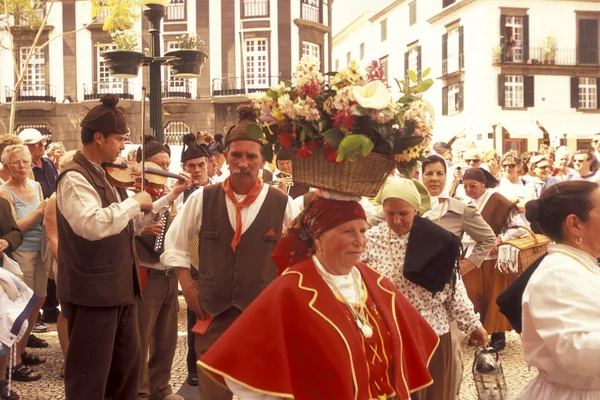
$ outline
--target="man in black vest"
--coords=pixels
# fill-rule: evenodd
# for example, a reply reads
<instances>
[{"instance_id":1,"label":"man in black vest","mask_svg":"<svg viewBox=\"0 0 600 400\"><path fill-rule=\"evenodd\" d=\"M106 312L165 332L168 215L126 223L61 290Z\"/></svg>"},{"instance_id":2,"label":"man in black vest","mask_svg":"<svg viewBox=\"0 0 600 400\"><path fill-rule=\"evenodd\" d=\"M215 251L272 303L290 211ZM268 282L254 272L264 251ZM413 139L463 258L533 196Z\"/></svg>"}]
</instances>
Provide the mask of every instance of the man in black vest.
<instances>
[{"instance_id":1,"label":"man in black vest","mask_svg":"<svg viewBox=\"0 0 600 400\"><path fill-rule=\"evenodd\" d=\"M118 95L106 94L100 98L101 104L90 110L81 123L81 138L83 147L57 178L57 219L59 240L58 251L58 282L57 294L67 321L70 342L65 364L65 386L66 400L107 400L136 400L141 360L141 355L135 298L141 295L139 274L134 246L135 231L141 232L153 217L143 215L162 208L162 204L153 204L150 194L142 192L128 198L125 191L110 184L101 165L115 160L124 148L124 140L128 131L125 117L117 107Z\"/></svg>"},{"instance_id":2,"label":"man in black vest","mask_svg":"<svg viewBox=\"0 0 600 400\"><path fill-rule=\"evenodd\" d=\"M255 111L252 105L240 105L237 110L241 121L229 130L225 138L226 156L231 174L223 183L199 188L190 195L183 210L179 212L166 236L165 247L161 260L164 265L177 268L177 274L188 305L199 317L210 323L205 332L196 335L195 342L196 355L199 359L241 313L277 275L277 267L271 259L271 255L283 230L295 216L294 208L288 197L279 190L263 183L259 176L259 171L264 161L261 153L262 141L248 136L247 125L256 123ZM232 400L232 393L218 385L203 373L198 373L200 399L210 400ZM190 273L190 243L197 233L199 237L199 283L193 280Z\"/></svg>"}]
</instances>

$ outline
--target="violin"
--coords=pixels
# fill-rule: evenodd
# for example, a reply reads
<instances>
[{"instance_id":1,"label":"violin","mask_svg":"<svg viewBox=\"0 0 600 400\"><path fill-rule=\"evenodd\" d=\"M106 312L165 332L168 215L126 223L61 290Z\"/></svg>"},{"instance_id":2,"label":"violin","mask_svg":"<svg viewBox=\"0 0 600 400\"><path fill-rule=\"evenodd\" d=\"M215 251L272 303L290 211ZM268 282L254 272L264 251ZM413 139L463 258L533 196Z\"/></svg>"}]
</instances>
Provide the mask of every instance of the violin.
<instances>
[{"instance_id":1,"label":"violin","mask_svg":"<svg viewBox=\"0 0 600 400\"><path fill-rule=\"evenodd\" d=\"M137 187L142 188L148 187L157 190L162 189L170 177L184 182L184 178L177 174L162 170L157 164L151 162L139 163L130 162L123 158L119 157L114 163L106 163L102 165L108 180L112 185L123 188Z\"/></svg>"}]
</instances>

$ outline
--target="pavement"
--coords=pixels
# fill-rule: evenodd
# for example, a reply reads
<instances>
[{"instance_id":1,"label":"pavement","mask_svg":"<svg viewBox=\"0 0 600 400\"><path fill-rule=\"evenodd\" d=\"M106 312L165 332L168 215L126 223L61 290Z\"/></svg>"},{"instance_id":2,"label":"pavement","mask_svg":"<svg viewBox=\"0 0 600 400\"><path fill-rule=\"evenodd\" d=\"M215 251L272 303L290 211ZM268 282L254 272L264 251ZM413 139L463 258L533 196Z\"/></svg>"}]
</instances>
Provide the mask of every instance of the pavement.
<instances>
[{"instance_id":1,"label":"pavement","mask_svg":"<svg viewBox=\"0 0 600 400\"><path fill-rule=\"evenodd\" d=\"M46 356L49 361L35 368L42 373L43 377L40 381L27 383L13 382L13 390L20 394L22 400L65 400L63 381L60 375L63 365L55 324L46 324L49 329L47 333L35 335L49 342L49 347L45 349L30 349L33 354ZM515 399L520 390L536 375L536 371L528 367L523 359L521 341L519 336L514 331L507 335L507 346L500 354L506 380L509 390L508 399ZM180 307L178 318L178 344L173 365L171 381L172 389L187 400L198 400L197 389L186 384L187 372L186 360L187 344L185 301L181 295L179 299ZM467 346L467 338L465 337L462 343L464 370L464 376L461 391L460 400L477 400L478 398L472 377L471 370L475 348Z\"/></svg>"}]
</instances>

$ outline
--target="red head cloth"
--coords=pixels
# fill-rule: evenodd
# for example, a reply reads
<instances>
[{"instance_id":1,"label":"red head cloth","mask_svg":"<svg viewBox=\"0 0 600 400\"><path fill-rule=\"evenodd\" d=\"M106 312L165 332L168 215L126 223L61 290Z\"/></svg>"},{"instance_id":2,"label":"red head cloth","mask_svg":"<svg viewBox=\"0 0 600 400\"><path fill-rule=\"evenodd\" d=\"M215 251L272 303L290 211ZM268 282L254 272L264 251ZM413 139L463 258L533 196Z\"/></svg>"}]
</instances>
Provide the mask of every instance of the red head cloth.
<instances>
[{"instance_id":1,"label":"red head cloth","mask_svg":"<svg viewBox=\"0 0 600 400\"><path fill-rule=\"evenodd\" d=\"M286 269L312 256L314 238L318 237L327 231L347 222L359 219L367 220L363 207L358 202L327 199L319 197L313 201L294 219L278 243L272 257L278 267L279 275Z\"/></svg>"}]
</instances>

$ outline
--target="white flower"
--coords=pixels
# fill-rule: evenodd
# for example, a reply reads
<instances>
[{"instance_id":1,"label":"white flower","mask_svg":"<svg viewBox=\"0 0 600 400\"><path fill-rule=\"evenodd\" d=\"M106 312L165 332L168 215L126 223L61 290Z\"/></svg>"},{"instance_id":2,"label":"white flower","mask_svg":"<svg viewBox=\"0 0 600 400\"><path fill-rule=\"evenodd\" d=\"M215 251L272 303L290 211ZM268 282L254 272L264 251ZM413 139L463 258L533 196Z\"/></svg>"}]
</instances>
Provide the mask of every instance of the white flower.
<instances>
[{"instance_id":1,"label":"white flower","mask_svg":"<svg viewBox=\"0 0 600 400\"><path fill-rule=\"evenodd\" d=\"M362 107L377 110L381 110L388 107L388 106L391 101L391 96L387 87L380 81L373 81L364 86L355 86L352 88L352 92L357 103Z\"/></svg>"}]
</instances>

